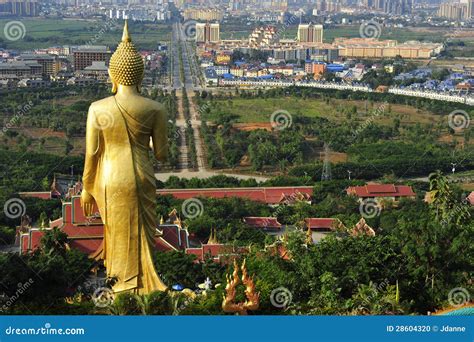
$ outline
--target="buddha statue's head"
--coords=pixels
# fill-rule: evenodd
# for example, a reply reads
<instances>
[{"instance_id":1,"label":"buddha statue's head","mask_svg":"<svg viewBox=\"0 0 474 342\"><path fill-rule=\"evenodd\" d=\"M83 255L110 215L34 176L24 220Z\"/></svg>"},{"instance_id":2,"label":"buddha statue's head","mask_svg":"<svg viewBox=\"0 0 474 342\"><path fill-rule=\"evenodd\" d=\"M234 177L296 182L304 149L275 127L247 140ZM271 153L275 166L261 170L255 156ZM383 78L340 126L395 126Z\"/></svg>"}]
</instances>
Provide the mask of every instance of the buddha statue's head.
<instances>
[{"instance_id":1,"label":"buddha statue's head","mask_svg":"<svg viewBox=\"0 0 474 342\"><path fill-rule=\"evenodd\" d=\"M144 68L144 64L142 58L136 49L129 35L127 20L125 22L122 39L116 50L111 57L109 65L109 73L112 84L112 92L116 94L118 85L131 86L136 86L138 91L143 80Z\"/></svg>"}]
</instances>

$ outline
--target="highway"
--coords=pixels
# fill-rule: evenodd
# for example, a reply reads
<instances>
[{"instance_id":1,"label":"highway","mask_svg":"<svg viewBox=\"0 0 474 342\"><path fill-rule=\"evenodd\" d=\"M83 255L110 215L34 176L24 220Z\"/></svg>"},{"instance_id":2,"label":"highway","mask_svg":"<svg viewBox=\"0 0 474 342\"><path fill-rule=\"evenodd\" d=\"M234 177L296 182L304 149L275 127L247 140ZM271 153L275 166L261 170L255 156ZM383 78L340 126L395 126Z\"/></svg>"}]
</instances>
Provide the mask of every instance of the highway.
<instances>
[{"instance_id":1,"label":"highway","mask_svg":"<svg viewBox=\"0 0 474 342\"><path fill-rule=\"evenodd\" d=\"M156 173L156 178L163 181L167 180L172 175L184 178L206 178L224 173L207 170L206 167L204 145L200 132L201 123L200 112L194 101L194 91L205 90L205 85L201 84L200 69L196 62L193 37L186 37L183 27L179 22L173 25L172 41L170 45L170 51L172 62L172 70L170 80L170 84L165 88L169 90L174 89L178 98L178 113L176 124L180 138L180 156L177 171L170 173ZM189 123L193 129L193 135L197 158L197 169L191 169L188 154L188 145L186 139L185 130L188 123L184 115L184 110L182 102L182 96L184 90L188 97L190 105L190 118ZM237 174L229 174L227 175L243 179L255 178L258 181L264 181L268 177L243 175ZM181 64L180 60L182 60L182 69Z\"/></svg>"}]
</instances>

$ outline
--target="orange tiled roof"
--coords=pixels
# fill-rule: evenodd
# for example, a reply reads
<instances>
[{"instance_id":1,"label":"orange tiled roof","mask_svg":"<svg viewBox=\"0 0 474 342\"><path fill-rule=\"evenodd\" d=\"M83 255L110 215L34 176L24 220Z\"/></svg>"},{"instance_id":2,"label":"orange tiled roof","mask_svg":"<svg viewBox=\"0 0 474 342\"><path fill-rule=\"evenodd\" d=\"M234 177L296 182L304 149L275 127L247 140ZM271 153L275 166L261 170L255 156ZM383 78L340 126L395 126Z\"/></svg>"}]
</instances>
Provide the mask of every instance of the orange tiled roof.
<instances>
[{"instance_id":1,"label":"orange tiled roof","mask_svg":"<svg viewBox=\"0 0 474 342\"><path fill-rule=\"evenodd\" d=\"M246 198L254 201L263 202L269 204L276 204L280 203L282 196L290 196L299 193L306 194L309 198L313 193L313 187L295 186L297 187L264 187L242 188L214 188L192 189L161 189L157 190L157 195L172 195L178 199L187 199L197 197L221 198L232 197Z\"/></svg>"},{"instance_id":2,"label":"orange tiled roof","mask_svg":"<svg viewBox=\"0 0 474 342\"><path fill-rule=\"evenodd\" d=\"M351 195L355 195L359 197L408 197L415 196L415 194L410 186L403 185L385 184L370 184L363 186L359 186L349 187L347 190L347 194Z\"/></svg>"}]
</instances>

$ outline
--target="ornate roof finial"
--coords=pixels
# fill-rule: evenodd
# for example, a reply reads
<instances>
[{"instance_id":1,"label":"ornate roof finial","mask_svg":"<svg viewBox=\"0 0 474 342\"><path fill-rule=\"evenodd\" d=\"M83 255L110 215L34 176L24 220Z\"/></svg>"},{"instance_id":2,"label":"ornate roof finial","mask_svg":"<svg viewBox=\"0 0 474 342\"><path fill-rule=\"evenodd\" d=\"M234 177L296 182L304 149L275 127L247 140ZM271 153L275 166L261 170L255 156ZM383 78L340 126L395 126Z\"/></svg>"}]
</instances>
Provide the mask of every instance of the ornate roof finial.
<instances>
[{"instance_id":1,"label":"ornate roof finial","mask_svg":"<svg viewBox=\"0 0 474 342\"><path fill-rule=\"evenodd\" d=\"M309 225L308 224L308 228L306 234L306 240L305 242L308 246L313 244L313 238L312 231Z\"/></svg>"},{"instance_id":2,"label":"ornate roof finial","mask_svg":"<svg viewBox=\"0 0 474 342\"><path fill-rule=\"evenodd\" d=\"M129 20L125 19L124 30L123 28L122 42L131 42L131 39L129 35L128 28L128 21Z\"/></svg>"},{"instance_id":3,"label":"ornate roof finial","mask_svg":"<svg viewBox=\"0 0 474 342\"><path fill-rule=\"evenodd\" d=\"M57 191L57 185L56 176L54 173L53 180L53 181L51 185L51 191Z\"/></svg>"},{"instance_id":4,"label":"ornate roof finial","mask_svg":"<svg viewBox=\"0 0 474 342\"><path fill-rule=\"evenodd\" d=\"M241 266L242 277L239 279L238 266L236 259L234 259L234 269L232 276L228 274L226 275L227 283L225 289L226 293L223 297L222 307L224 312L233 313L240 315L247 315L248 310L258 310L260 303L259 298L260 294L256 290L255 284L253 278L248 276L245 258ZM236 303L235 302L237 291L237 286L242 283L245 287L245 292L246 300L242 302Z\"/></svg>"},{"instance_id":5,"label":"ornate roof finial","mask_svg":"<svg viewBox=\"0 0 474 342\"><path fill-rule=\"evenodd\" d=\"M207 244L219 244L218 240L217 239L217 235L216 230L215 228L211 228L210 236L208 240Z\"/></svg>"}]
</instances>

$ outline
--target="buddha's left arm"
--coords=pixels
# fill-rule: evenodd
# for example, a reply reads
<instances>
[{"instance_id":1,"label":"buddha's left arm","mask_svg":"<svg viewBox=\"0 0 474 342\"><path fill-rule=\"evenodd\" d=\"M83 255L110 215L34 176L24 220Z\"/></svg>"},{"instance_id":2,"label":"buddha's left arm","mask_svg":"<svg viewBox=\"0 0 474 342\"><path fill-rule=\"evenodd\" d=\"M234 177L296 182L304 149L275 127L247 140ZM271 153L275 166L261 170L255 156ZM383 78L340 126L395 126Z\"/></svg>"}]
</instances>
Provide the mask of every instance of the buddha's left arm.
<instances>
[{"instance_id":1,"label":"buddha's left arm","mask_svg":"<svg viewBox=\"0 0 474 342\"><path fill-rule=\"evenodd\" d=\"M167 126L167 115L164 109L162 108L156 112L155 117L152 134L153 149L154 153L156 159L160 161L166 161L168 156L168 149Z\"/></svg>"}]
</instances>

